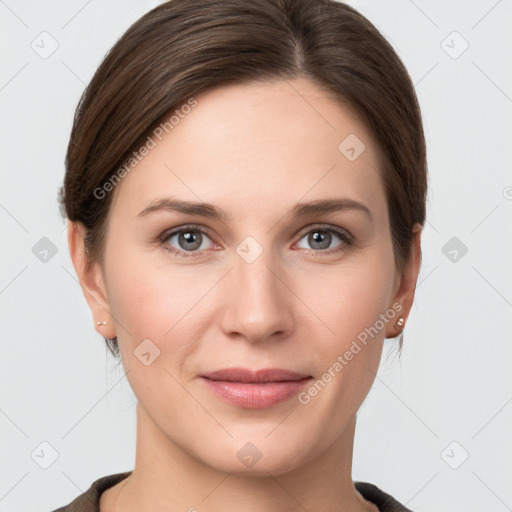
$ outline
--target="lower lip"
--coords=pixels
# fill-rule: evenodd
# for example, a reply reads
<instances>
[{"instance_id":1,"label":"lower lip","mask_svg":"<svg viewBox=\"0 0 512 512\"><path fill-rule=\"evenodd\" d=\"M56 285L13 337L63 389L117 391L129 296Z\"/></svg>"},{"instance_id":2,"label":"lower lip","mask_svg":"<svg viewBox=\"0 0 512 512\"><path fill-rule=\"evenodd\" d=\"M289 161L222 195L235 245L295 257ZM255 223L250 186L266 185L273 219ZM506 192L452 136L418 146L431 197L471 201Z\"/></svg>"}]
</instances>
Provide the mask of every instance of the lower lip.
<instances>
[{"instance_id":1,"label":"lower lip","mask_svg":"<svg viewBox=\"0 0 512 512\"><path fill-rule=\"evenodd\" d=\"M312 378L310 377L297 381L290 381L259 383L245 383L225 381L215 381L202 377L202 379L213 393L240 407L251 409L256 409L267 408L287 399L291 396L298 393Z\"/></svg>"}]
</instances>

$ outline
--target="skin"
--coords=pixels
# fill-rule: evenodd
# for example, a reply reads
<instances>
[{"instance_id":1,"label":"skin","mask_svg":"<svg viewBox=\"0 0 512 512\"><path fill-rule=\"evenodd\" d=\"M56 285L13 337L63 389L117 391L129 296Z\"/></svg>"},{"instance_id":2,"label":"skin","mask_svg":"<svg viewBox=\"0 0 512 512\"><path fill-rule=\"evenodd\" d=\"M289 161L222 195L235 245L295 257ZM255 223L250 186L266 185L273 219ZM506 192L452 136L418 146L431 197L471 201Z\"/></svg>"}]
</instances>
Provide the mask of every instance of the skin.
<instances>
[{"instance_id":1,"label":"skin","mask_svg":"<svg viewBox=\"0 0 512 512\"><path fill-rule=\"evenodd\" d=\"M378 509L355 490L351 475L356 414L372 386L380 361L384 338L398 336L397 317L406 319L411 307L420 263L421 226L415 225L413 246L403 274L396 269L378 148L359 119L309 80L300 79L224 87L197 96L198 105L115 187L102 263L87 265L83 245L84 228L78 223L70 223L68 238L71 257L99 333L107 337L117 336L127 377L138 401L136 462L133 475L101 494L100 511L180 510L265 512L290 511L374 511ZM242 409L212 394L197 375L225 367L283 368L313 376L316 382L350 346L352 341L398 301L403 309L306 405L294 396L269 408ZM231 216L223 222L199 216L161 210L138 218L138 213L156 199L168 197L213 203ZM289 214L296 203L333 198L348 198L366 204L372 215L353 209L294 218ZM158 242L159 234L193 223L207 229L195 254L187 259L165 250L165 246L186 252L188 247L175 236L163 244ZM328 226L346 229L355 241L349 246L333 232L325 250L308 235ZM349 161L337 147L350 134L355 134L367 147L355 161ZM149 339L160 349L160 356L146 367L133 353L144 339ZM235 251L248 235L256 239L264 252L250 264ZM258 463L246 468L236 454L249 441L263 454ZM96 321L108 321L107 326L97 326Z\"/></svg>"}]
</instances>

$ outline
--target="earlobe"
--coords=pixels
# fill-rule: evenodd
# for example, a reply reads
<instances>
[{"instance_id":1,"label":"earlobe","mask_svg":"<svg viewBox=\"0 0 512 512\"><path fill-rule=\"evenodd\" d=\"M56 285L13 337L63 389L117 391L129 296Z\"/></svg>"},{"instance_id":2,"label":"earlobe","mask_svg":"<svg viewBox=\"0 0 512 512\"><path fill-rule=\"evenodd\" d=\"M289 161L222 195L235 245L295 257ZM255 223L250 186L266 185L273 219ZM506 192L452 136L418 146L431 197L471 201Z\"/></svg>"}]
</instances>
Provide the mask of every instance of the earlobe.
<instances>
[{"instance_id":1,"label":"earlobe","mask_svg":"<svg viewBox=\"0 0 512 512\"><path fill-rule=\"evenodd\" d=\"M86 228L80 222L68 222L68 232L67 230L68 243L71 259L81 287L92 314L95 328L99 334L107 338L114 338L116 334L111 315L106 289L100 264L96 262L91 263L86 256L84 242L84 238L86 234Z\"/></svg>"},{"instance_id":2,"label":"earlobe","mask_svg":"<svg viewBox=\"0 0 512 512\"><path fill-rule=\"evenodd\" d=\"M413 238L410 253L400 280L397 291L393 299L391 304L400 304L401 306L397 320L387 325L385 338L396 338L402 331L406 322L413 303L417 280L420 268L421 258L421 239L422 227L418 222L412 227Z\"/></svg>"}]
</instances>

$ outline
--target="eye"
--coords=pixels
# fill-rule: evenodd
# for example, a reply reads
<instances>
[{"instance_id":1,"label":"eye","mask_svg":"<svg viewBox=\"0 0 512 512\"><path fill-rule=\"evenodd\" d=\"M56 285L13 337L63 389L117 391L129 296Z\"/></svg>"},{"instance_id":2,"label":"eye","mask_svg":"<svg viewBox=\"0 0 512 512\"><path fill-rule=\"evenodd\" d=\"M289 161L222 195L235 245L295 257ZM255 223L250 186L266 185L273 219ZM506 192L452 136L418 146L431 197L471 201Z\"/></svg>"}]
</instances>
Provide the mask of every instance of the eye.
<instances>
[{"instance_id":1,"label":"eye","mask_svg":"<svg viewBox=\"0 0 512 512\"><path fill-rule=\"evenodd\" d=\"M165 249L178 256L183 257L189 257L200 256L202 252L208 249L207 239L211 241L206 230L196 225L191 225L165 232L158 238ZM332 253L345 250L353 243L353 238L349 233L340 228L321 226L302 233L301 240L307 237L307 241L313 249L313 253ZM331 244L337 238L342 242L332 249Z\"/></svg>"},{"instance_id":2,"label":"eye","mask_svg":"<svg viewBox=\"0 0 512 512\"><path fill-rule=\"evenodd\" d=\"M313 252L325 252L330 253L344 250L352 244L352 237L345 231L339 228L321 226L307 231L301 240L307 237L306 241L313 249L317 250ZM332 249L331 244L337 238L342 242L332 250L325 250L328 249Z\"/></svg>"},{"instance_id":3,"label":"eye","mask_svg":"<svg viewBox=\"0 0 512 512\"><path fill-rule=\"evenodd\" d=\"M205 244L206 239L209 239L205 230L197 226L185 226L185 227L165 233L160 237L160 241L164 246L165 249L179 256L187 257L194 256L204 250L208 249L207 243ZM174 242L177 246L172 247L171 242Z\"/></svg>"}]
</instances>

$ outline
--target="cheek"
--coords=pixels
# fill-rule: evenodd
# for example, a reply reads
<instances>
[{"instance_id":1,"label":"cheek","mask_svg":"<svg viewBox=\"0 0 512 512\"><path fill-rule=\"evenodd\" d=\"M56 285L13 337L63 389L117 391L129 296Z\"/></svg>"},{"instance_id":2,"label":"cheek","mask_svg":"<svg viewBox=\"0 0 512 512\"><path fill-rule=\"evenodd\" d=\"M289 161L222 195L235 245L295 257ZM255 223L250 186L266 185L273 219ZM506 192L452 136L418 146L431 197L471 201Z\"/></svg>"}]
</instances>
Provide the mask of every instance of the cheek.
<instances>
[{"instance_id":1,"label":"cheek","mask_svg":"<svg viewBox=\"0 0 512 512\"><path fill-rule=\"evenodd\" d=\"M155 271L126 258L121 260L112 266L109 275L109 284L112 292L109 301L113 315L119 327L118 336L124 339L130 338L134 344L139 338L149 338L157 336L166 326L170 329L173 311L171 307L172 297L170 293L162 294L163 284L155 281Z\"/></svg>"},{"instance_id":2,"label":"cheek","mask_svg":"<svg viewBox=\"0 0 512 512\"><path fill-rule=\"evenodd\" d=\"M375 378L381 358L386 323L382 321L382 314L387 311L392 290L394 270L394 259L379 251L373 257L349 267L339 267L336 272L326 271L325 278L327 283L324 294L318 293L318 275L308 280L305 285L314 301L313 310L321 312L320 317L323 325L318 328L318 334L315 338L316 380L299 398L304 406L305 421L307 421L307 411L315 411L319 418L329 419L330 425L329 430L332 436L338 435L348 419L357 412L369 391ZM304 287L302 293L307 293Z\"/></svg>"},{"instance_id":3,"label":"cheek","mask_svg":"<svg viewBox=\"0 0 512 512\"><path fill-rule=\"evenodd\" d=\"M178 365L195 347L194 340L201 340L201 333L197 331L202 327L195 319L201 308L201 299L216 282L210 272L204 273L194 271L192 266L162 265L161 256L156 264L153 257L143 252L132 251L124 252L129 256L110 260L110 264L107 270L109 295L109 302L116 325L120 350L126 352L136 350L140 343L149 338L163 353L169 351L172 355L173 364ZM154 362L160 364L164 358L160 358Z\"/></svg>"},{"instance_id":4,"label":"cheek","mask_svg":"<svg viewBox=\"0 0 512 512\"><path fill-rule=\"evenodd\" d=\"M316 376L321 381L312 392L311 400L319 402L314 396L321 395L320 401L327 407L324 413L342 420L347 411L356 412L372 385L379 365L385 333L386 322L392 321L395 314L394 310L388 312L389 319L381 320L391 304L394 275L394 259L391 245L366 251L364 257L354 259L336 268L327 268L302 281L301 295L310 297L309 305L313 311L317 312L322 323L318 328L318 334L315 339L318 372ZM341 412L336 406L342 402L347 409ZM318 285L323 282L327 283L322 289Z\"/></svg>"},{"instance_id":5,"label":"cheek","mask_svg":"<svg viewBox=\"0 0 512 512\"><path fill-rule=\"evenodd\" d=\"M314 273L304 273L295 283L295 289L300 297L308 298L304 302L314 311L323 325L326 336L320 338L327 340L330 346L334 345L339 349L356 337L364 330L374 325L379 318L391 305L394 280L394 261L391 246L387 248L380 247L346 260L335 266L319 266ZM378 327L382 327L379 321Z\"/></svg>"}]
</instances>

